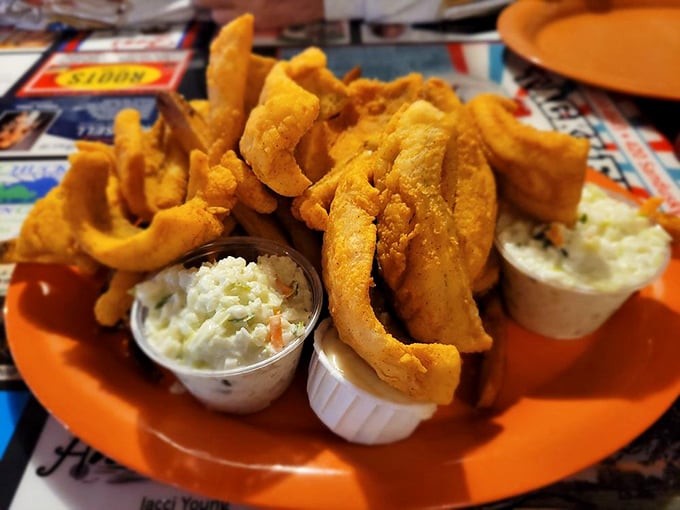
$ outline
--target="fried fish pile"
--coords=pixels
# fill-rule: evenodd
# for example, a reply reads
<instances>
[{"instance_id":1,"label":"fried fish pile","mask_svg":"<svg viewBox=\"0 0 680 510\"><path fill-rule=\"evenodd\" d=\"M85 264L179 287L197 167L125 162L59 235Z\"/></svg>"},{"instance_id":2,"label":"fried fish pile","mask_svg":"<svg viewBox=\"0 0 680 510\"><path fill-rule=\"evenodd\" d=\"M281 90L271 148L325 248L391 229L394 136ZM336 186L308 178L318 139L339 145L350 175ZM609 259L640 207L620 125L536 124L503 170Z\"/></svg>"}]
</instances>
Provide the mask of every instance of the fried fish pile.
<instances>
[{"instance_id":1,"label":"fried fish pile","mask_svg":"<svg viewBox=\"0 0 680 510\"><path fill-rule=\"evenodd\" d=\"M123 109L115 120L113 146L80 141L63 182L34 206L18 237L4 244L3 261L73 264L88 272L103 267L112 270L109 286L96 303L95 314L100 324L109 326L125 320L132 300L130 289L149 272L169 264L190 249L238 230L290 243L319 265L328 296L329 310L339 334L387 383L415 399L447 404L453 400L461 373L461 353L487 352L494 344L480 317L476 299L497 284L498 268L493 242L499 198L547 221L573 221L586 169L588 142L555 133L544 133L520 124L513 115L514 102L498 96L482 95L463 105L447 82L413 73L389 82L361 78L357 69L339 78L328 69L324 52L312 47L287 60L276 60L252 54L253 18L246 14L223 28L211 44L207 78L207 100L188 101L174 93L158 95L159 119L152 128L143 131L137 111ZM407 335L398 335L374 302L374 292L379 286Z\"/></svg>"}]
</instances>

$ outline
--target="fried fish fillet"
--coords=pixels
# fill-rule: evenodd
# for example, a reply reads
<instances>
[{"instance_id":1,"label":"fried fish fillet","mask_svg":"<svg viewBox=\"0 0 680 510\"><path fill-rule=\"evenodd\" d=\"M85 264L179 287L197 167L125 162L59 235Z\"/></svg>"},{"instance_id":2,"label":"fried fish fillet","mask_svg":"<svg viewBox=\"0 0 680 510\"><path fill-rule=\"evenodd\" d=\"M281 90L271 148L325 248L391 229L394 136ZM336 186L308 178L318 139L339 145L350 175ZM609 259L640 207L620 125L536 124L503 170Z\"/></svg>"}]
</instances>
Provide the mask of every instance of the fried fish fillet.
<instances>
[{"instance_id":1,"label":"fried fish fillet","mask_svg":"<svg viewBox=\"0 0 680 510\"><path fill-rule=\"evenodd\" d=\"M223 227L219 217L225 210L219 207L210 207L203 198L196 197L179 206L162 210L155 215L147 228L137 227L128 221L119 202L118 183L112 171L110 158L99 152L86 151L75 153L69 157L71 165L61 184L64 196L64 216L74 237L83 251L100 263L111 268L134 272L156 270L173 261L189 250L216 238L221 234Z\"/></svg>"},{"instance_id":2,"label":"fried fish fillet","mask_svg":"<svg viewBox=\"0 0 680 510\"><path fill-rule=\"evenodd\" d=\"M292 211L297 218L304 221L309 228L322 231L326 230L328 218L328 210L338 184L353 159L360 155L377 148L389 119L402 107L420 98L423 92L423 80L421 74L413 73L390 82L366 79L357 79L351 82L348 88L349 96L347 104L338 117L328 121L322 139L315 140L316 156L317 160L322 160L325 154L330 160L330 170L302 193L299 197L294 199Z\"/></svg>"},{"instance_id":3,"label":"fried fish fillet","mask_svg":"<svg viewBox=\"0 0 680 510\"><path fill-rule=\"evenodd\" d=\"M485 155L497 174L501 197L542 222L560 222L571 226L577 218L577 207L586 175L589 141L553 131L542 131L521 122L513 115L518 106L513 100L493 94L480 94L465 105L471 112L482 139Z\"/></svg>"},{"instance_id":4,"label":"fried fish fillet","mask_svg":"<svg viewBox=\"0 0 680 510\"><path fill-rule=\"evenodd\" d=\"M267 76L276 62L275 58L260 55L251 53L249 60L244 103L246 117L258 103L260 94Z\"/></svg>"},{"instance_id":5,"label":"fried fish fillet","mask_svg":"<svg viewBox=\"0 0 680 510\"><path fill-rule=\"evenodd\" d=\"M480 139L469 111L463 108L461 104L449 113L456 125L455 144L450 144L444 162L442 180L442 194L452 210L457 233L461 248L465 256L467 271L473 287L478 287L477 280L483 278L487 279L492 275L484 270L493 246L496 220L498 208L495 176L484 155ZM447 174L454 167L455 176L452 183ZM479 287L487 288L489 281L480 282Z\"/></svg>"},{"instance_id":6,"label":"fried fish fillet","mask_svg":"<svg viewBox=\"0 0 680 510\"><path fill-rule=\"evenodd\" d=\"M378 191L369 184L364 165L353 167L343 178L339 185L330 209L330 216L322 247L322 274L328 293L329 309L341 340L353 348L376 372L383 381L415 399L443 404L451 403L459 381L461 364L458 350L452 345L434 344L404 344L388 333L376 316L370 302L370 289L373 284L371 273L375 254L376 236L375 217L379 210Z\"/></svg>"},{"instance_id":7,"label":"fried fish fillet","mask_svg":"<svg viewBox=\"0 0 680 510\"><path fill-rule=\"evenodd\" d=\"M220 165L210 165L207 155L203 151L195 150L190 153L189 180L187 187L187 199L198 197L205 201L208 206L223 208L227 212L236 204L237 181L231 171Z\"/></svg>"},{"instance_id":8,"label":"fried fish fillet","mask_svg":"<svg viewBox=\"0 0 680 510\"><path fill-rule=\"evenodd\" d=\"M63 213L64 198L61 186L56 186L34 204L29 213L22 224L19 234L16 238L4 241L0 245L0 263L12 263L29 262L74 265L89 273L94 272L100 265L82 250L76 239L71 232L69 224L65 221Z\"/></svg>"},{"instance_id":9,"label":"fried fish fillet","mask_svg":"<svg viewBox=\"0 0 680 510\"><path fill-rule=\"evenodd\" d=\"M176 134L167 127L164 121L160 130L153 129L145 133L144 140L144 148L146 155L146 173L144 181L144 191L148 208L153 215L163 209L179 205L184 202L186 196L189 174L189 159L187 153L179 142Z\"/></svg>"},{"instance_id":10,"label":"fried fish fillet","mask_svg":"<svg viewBox=\"0 0 680 510\"><path fill-rule=\"evenodd\" d=\"M228 169L234 176L238 184L236 191L236 195L239 201L248 207L260 213L268 214L274 211L277 206L277 199L262 183L254 174L249 166L239 158L233 150L228 150L223 156L220 162L221 166Z\"/></svg>"},{"instance_id":11,"label":"fried fish fillet","mask_svg":"<svg viewBox=\"0 0 680 510\"><path fill-rule=\"evenodd\" d=\"M206 74L208 100L209 104L208 117L209 132L211 136L208 152L211 165L217 165L225 152L236 148L245 122L245 107L246 87L253 40L254 18L249 14L244 14L222 27L210 46L210 56Z\"/></svg>"},{"instance_id":12,"label":"fried fish fillet","mask_svg":"<svg viewBox=\"0 0 680 510\"><path fill-rule=\"evenodd\" d=\"M471 290L464 254L459 244L452 211L441 195L441 177L442 165L449 140L454 135L454 127L445 114L426 101L420 99L397 115L395 129L387 135L377 154L388 162L388 169L385 175L376 180L376 187L381 190L382 210L378 216L377 229L378 236L377 255L382 274L393 295L394 306L397 314L404 322L411 336L420 342L436 342L455 345L461 352L483 351L490 348L492 341L483 328Z\"/></svg>"},{"instance_id":13,"label":"fried fish fillet","mask_svg":"<svg viewBox=\"0 0 680 510\"><path fill-rule=\"evenodd\" d=\"M289 62L279 61L273 67L267 76L260 98L260 102L251 112L248 118L239 143L239 147L242 155L260 181L279 194L292 197L300 194L312 183L301 170L294 156L295 149L303 136L312 126L319 115L320 107L319 98L296 83L287 73ZM305 52L293 58L306 58Z\"/></svg>"},{"instance_id":14,"label":"fried fish fillet","mask_svg":"<svg viewBox=\"0 0 680 510\"><path fill-rule=\"evenodd\" d=\"M146 220L150 219L153 214L147 203L145 191L146 159L144 144L144 133L140 121L140 112L129 107L118 112L115 117L113 127L116 164L114 169L120 182L121 193L128 209L134 216Z\"/></svg>"}]
</instances>

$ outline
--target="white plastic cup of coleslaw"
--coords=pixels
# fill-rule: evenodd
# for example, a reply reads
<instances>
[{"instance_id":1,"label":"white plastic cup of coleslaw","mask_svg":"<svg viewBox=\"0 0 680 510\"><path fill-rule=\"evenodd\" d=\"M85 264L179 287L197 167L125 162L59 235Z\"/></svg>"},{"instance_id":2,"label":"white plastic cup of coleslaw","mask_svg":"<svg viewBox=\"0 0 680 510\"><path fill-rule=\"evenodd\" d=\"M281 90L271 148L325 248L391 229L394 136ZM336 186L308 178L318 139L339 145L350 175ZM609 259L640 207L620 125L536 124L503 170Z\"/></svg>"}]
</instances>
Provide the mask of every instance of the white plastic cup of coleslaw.
<instances>
[{"instance_id":1,"label":"white plastic cup of coleslaw","mask_svg":"<svg viewBox=\"0 0 680 510\"><path fill-rule=\"evenodd\" d=\"M307 383L307 390L310 406L322 423L334 433L352 443L370 445L394 443L412 435L421 422L432 417L438 406L434 403L416 401L402 394L378 378L373 369L348 346L341 341L331 319L327 318L320 323L314 334L314 350L310 362Z\"/></svg>"},{"instance_id":2,"label":"white plastic cup of coleslaw","mask_svg":"<svg viewBox=\"0 0 680 510\"><path fill-rule=\"evenodd\" d=\"M671 258L670 238L664 230L639 213L636 206L625 197L588 183L584 187L576 225L570 229L563 228L564 244L555 247L545 235L549 225L539 224L507 208L499 214L495 244L501 256L501 288L508 314L519 324L530 331L555 339L575 339L591 334L603 325L634 293L655 281L665 270Z\"/></svg>"},{"instance_id":3,"label":"white plastic cup of coleslaw","mask_svg":"<svg viewBox=\"0 0 680 510\"><path fill-rule=\"evenodd\" d=\"M264 409L281 396L291 384L299 362L304 341L315 328L323 304L323 288L318 274L310 262L298 252L284 245L266 239L251 237L229 237L206 244L188 253L176 263L156 273L136 287L130 322L133 336L142 351L154 362L174 374L190 394L207 407L217 411L240 414L252 413ZM272 312L281 316L271 320Z\"/></svg>"}]
</instances>

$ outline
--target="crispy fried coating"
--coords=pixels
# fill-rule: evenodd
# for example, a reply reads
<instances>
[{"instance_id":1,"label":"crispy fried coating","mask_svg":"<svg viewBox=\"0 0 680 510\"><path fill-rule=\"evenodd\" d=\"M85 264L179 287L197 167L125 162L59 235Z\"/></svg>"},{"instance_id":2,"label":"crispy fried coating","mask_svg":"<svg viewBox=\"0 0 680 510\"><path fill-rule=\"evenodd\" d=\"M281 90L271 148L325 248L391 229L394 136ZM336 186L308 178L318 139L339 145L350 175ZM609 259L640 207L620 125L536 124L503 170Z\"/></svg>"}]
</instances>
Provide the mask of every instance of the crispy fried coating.
<instances>
[{"instance_id":1,"label":"crispy fried coating","mask_svg":"<svg viewBox=\"0 0 680 510\"><path fill-rule=\"evenodd\" d=\"M659 224L671 236L673 243L680 243L680 216L671 213L665 212L659 209L663 203L663 199L660 197L651 197L644 201L639 208L640 215L641 214L648 217Z\"/></svg>"},{"instance_id":2,"label":"crispy fried coating","mask_svg":"<svg viewBox=\"0 0 680 510\"><path fill-rule=\"evenodd\" d=\"M145 189L146 163L144 141L144 134L141 124L139 111L127 108L119 111L114 120L113 130L114 136L114 147L117 164L115 168L120 184L122 196L129 211L135 216L145 220L150 219L153 214L147 203Z\"/></svg>"},{"instance_id":3,"label":"crispy fried coating","mask_svg":"<svg viewBox=\"0 0 680 510\"><path fill-rule=\"evenodd\" d=\"M249 60L244 102L244 106L246 117L258 103L260 94L267 76L276 62L275 58L260 55L251 53Z\"/></svg>"},{"instance_id":4,"label":"crispy fried coating","mask_svg":"<svg viewBox=\"0 0 680 510\"><path fill-rule=\"evenodd\" d=\"M473 287L485 287L491 274L483 274L487 281L476 284L477 279L481 277L486 263L493 246L496 220L498 208L495 176L484 155L480 139L470 113L460 105L449 114L456 126L455 144L449 146L444 161L442 179L442 195L453 211L454 220L461 248L465 256L467 271ZM450 182L449 172L455 173L454 182Z\"/></svg>"},{"instance_id":5,"label":"crispy fried coating","mask_svg":"<svg viewBox=\"0 0 680 510\"><path fill-rule=\"evenodd\" d=\"M101 326L113 326L126 318L134 300L134 296L131 291L135 285L141 281L145 277L146 273L142 272L114 271L109 283L107 290L99 296L95 303L94 310L95 319Z\"/></svg>"},{"instance_id":6,"label":"crispy fried coating","mask_svg":"<svg viewBox=\"0 0 680 510\"><path fill-rule=\"evenodd\" d=\"M148 209L154 214L158 211L179 205L184 202L187 192L189 159L176 134L169 129L165 128L156 133L152 130L144 134L144 144L146 155L146 173L144 181L145 193Z\"/></svg>"},{"instance_id":7,"label":"crispy fried coating","mask_svg":"<svg viewBox=\"0 0 680 510\"><path fill-rule=\"evenodd\" d=\"M244 14L224 26L210 44L210 57L206 73L207 93L209 104L208 121L211 137L208 153L211 165L218 164L224 153L228 150L236 148L245 122L245 105L246 85L253 39L254 17L249 14Z\"/></svg>"},{"instance_id":8,"label":"crispy fried coating","mask_svg":"<svg viewBox=\"0 0 680 510\"><path fill-rule=\"evenodd\" d=\"M128 222L121 210L121 205L116 202L117 192L117 182L112 173L111 162L104 154L96 152L78 152L70 156L71 166L61 184L64 196L64 216L76 240L85 252L99 262L111 268L135 272L156 270L173 261L191 249L216 238L221 234L223 226L218 216L224 213L224 208L210 207L202 198L196 197L181 205L157 212L147 228L140 228Z\"/></svg>"},{"instance_id":9,"label":"crispy fried coating","mask_svg":"<svg viewBox=\"0 0 680 510\"><path fill-rule=\"evenodd\" d=\"M76 239L71 233L69 224L65 221L63 212L64 202L64 196L60 186L56 186L34 204L29 213L23 222L18 236L0 244L0 263L35 262L74 265L88 273L94 272L99 265L95 260L83 252Z\"/></svg>"},{"instance_id":10,"label":"crispy fried coating","mask_svg":"<svg viewBox=\"0 0 680 510\"><path fill-rule=\"evenodd\" d=\"M457 111L463 104L449 83L440 78L434 77L429 77L424 83L424 91L423 98L432 104L440 110L447 113Z\"/></svg>"},{"instance_id":11,"label":"crispy fried coating","mask_svg":"<svg viewBox=\"0 0 680 510\"><path fill-rule=\"evenodd\" d=\"M500 196L541 222L559 222L571 225L576 221L578 204L586 173L589 141L554 131L541 131L519 121L514 115L517 105L513 100L493 94L481 94L465 104L470 111L481 136L486 157L497 174Z\"/></svg>"},{"instance_id":12,"label":"crispy fried coating","mask_svg":"<svg viewBox=\"0 0 680 510\"><path fill-rule=\"evenodd\" d=\"M206 202L209 206L223 208L226 213L233 207L236 202L237 181L232 172L220 165L210 165L207 155L203 151L195 150L190 153L189 180L187 188L187 199L200 198Z\"/></svg>"},{"instance_id":13,"label":"crispy fried coating","mask_svg":"<svg viewBox=\"0 0 680 510\"><path fill-rule=\"evenodd\" d=\"M499 403L499 394L503 387L506 374L508 340L507 325L507 317L504 312L501 299L496 292L486 297L482 304L483 308L482 315L485 328L493 336L493 344L490 350L484 353L482 361L478 383L478 392L477 399L475 404L477 408L488 409Z\"/></svg>"},{"instance_id":14,"label":"crispy fried coating","mask_svg":"<svg viewBox=\"0 0 680 510\"><path fill-rule=\"evenodd\" d=\"M374 284L371 276L376 244L376 229L374 221L379 209L378 191L369 184L364 168L356 166L342 178L331 206L330 217L322 248L322 272L328 295L329 309L341 340L353 348L375 371L382 380L415 399L443 404L450 404L459 381L461 364L459 353L454 346L438 344L404 344L388 333L376 316L370 302L370 289Z\"/></svg>"},{"instance_id":15,"label":"crispy fried coating","mask_svg":"<svg viewBox=\"0 0 680 510\"><path fill-rule=\"evenodd\" d=\"M311 183L301 170L294 156L295 149L303 135L310 129L319 115L320 107L319 98L296 83L287 73L289 62L279 61L274 66L266 78L259 103L251 112L246 123L239 145L242 155L260 181L279 194L291 197L300 195ZM306 58L305 52L290 60Z\"/></svg>"},{"instance_id":16,"label":"crispy fried coating","mask_svg":"<svg viewBox=\"0 0 680 510\"><path fill-rule=\"evenodd\" d=\"M327 228L328 210L338 184L353 159L368 151L375 150L382 139L383 133L389 120L400 108L418 99L423 94L423 80L421 75L413 73L390 82L366 79L357 79L351 82L348 88L350 99L338 117L327 122L322 140L316 140L316 150L328 154L332 162L332 166L325 175L304 191L300 197L294 199L292 211L297 218L303 220L309 228L322 231ZM327 145L322 149L322 142Z\"/></svg>"},{"instance_id":17,"label":"crispy fried coating","mask_svg":"<svg viewBox=\"0 0 680 510\"><path fill-rule=\"evenodd\" d=\"M330 172L334 165L334 162L329 153L330 141L331 134L329 131L327 123L317 121L301 139L295 150L295 158L306 177L313 183L317 182Z\"/></svg>"},{"instance_id":18,"label":"crispy fried coating","mask_svg":"<svg viewBox=\"0 0 680 510\"><path fill-rule=\"evenodd\" d=\"M273 212L277 206L277 202L276 198L262 183L254 174L249 166L239 158L233 150L229 150L223 156L220 162L221 166L228 169L234 176L238 184L236 191L236 195L239 201L248 207L260 213L267 214Z\"/></svg>"},{"instance_id":19,"label":"crispy fried coating","mask_svg":"<svg viewBox=\"0 0 680 510\"><path fill-rule=\"evenodd\" d=\"M378 234L377 255L384 280L392 291L395 310L406 326L411 336L420 342L436 342L455 345L461 353L487 350L491 345L491 339L485 332L471 291L464 254L459 245L452 211L441 195L441 174L444 157L450 137L455 136L453 126L445 114L426 101L420 100L410 105L403 113L397 115L395 129L386 137L377 154L390 165L384 177L376 180L376 185L381 191L382 212L378 215L377 230Z\"/></svg>"},{"instance_id":20,"label":"crispy fried coating","mask_svg":"<svg viewBox=\"0 0 680 510\"><path fill-rule=\"evenodd\" d=\"M287 75L299 85L319 98L320 106L318 120L326 120L338 114L344 107L348 98L348 91L344 82L336 77L327 67L327 57L319 48L311 47L289 61L287 69Z\"/></svg>"}]
</instances>

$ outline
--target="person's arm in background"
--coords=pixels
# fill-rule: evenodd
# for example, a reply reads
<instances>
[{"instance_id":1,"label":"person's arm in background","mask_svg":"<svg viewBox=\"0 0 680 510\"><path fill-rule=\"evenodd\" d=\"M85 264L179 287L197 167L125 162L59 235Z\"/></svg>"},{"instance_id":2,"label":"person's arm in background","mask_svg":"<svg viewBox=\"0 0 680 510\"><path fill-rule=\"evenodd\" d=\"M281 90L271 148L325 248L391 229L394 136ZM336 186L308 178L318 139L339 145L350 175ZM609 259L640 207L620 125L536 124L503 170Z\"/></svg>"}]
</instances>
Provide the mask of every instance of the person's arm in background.
<instances>
[{"instance_id":1,"label":"person's arm in background","mask_svg":"<svg viewBox=\"0 0 680 510\"><path fill-rule=\"evenodd\" d=\"M242 14L249 13L254 15L256 28L261 29L279 28L291 25L308 23L324 19L324 0L318 0L193 0L196 7L205 9L209 11L214 22L219 25L224 25Z\"/></svg>"},{"instance_id":2,"label":"person's arm in background","mask_svg":"<svg viewBox=\"0 0 680 510\"><path fill-rule=\"evenodd\" d=\"M415 23L435 21L441 17L442 0L324 0L324 18L331 21L345 19L362 19L368 22L379 23Z\"/></svg>"},{"instance_id":3,"label":"person's arm in background","mask_svg":"<svg viewBox=\"0 0 680 510\"><path fill-rule=\"evenodd\" d=\"M331 21L355 19L362 19L369 22L384 23L413 23L433 21L439 18L443 0L277 0L194 0L197 7L209 10L214 21L218 24L225 24L240 15L248 12L254 14L257 28L265 29L312 22L324 19Z\"/></svg>"}]
</instances>

